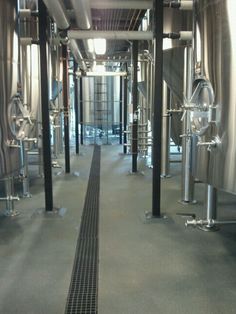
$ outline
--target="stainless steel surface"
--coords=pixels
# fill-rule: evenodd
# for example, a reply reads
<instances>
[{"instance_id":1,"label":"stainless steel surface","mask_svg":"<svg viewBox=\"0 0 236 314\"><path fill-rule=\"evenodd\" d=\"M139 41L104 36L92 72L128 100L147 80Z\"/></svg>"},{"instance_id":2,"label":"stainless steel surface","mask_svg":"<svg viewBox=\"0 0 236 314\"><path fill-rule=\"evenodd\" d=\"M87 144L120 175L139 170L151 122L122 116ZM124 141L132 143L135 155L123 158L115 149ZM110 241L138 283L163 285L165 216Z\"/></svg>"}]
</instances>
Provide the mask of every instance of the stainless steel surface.
<instances>
[{"instance_id":1,"label":"stainless steel surface","mask_svg":"<svg viewBox=\"0 0 236 314\"><path fill-rule=\"evenodd\" d=\"M4 215L9 217L13 217L18 215L19 213L18 211L14 209L14 203L15 201L19 201L19 197L17 196L13 196L14 194L14 184L13 177L11 176L4 178L5 196L0 198L0 201L4 201L6 205L4 212Z\"/></svg>"},{"instance_id":2,"label":"stainless steel surface","mask_svg":"<svg viewBox=\"0 0 236 314\"><path fill-rule=\"evenodd\" d=\"M217 189L210 185L207 185L207 195L206 199L207 211L207 220L217 219Z\"/></svg>"},{"instance_id":3,"label":"stainless steel surface","mask_svg":"<svg viewBox=\"0 0 236 314\"><path fill-rule=\"evenodd\" d=\"M163 78L166 82L172 93L172 109L179 110L183 103L183 97L184 57L184 52L187 42L178 40L163 39ZM169 33L173 32L177 33L181 31L192 31L192 12L186 12L169 8L164 8L164 33ZM181 114L173 113L171 119L171 137L176 145L181 145L181 140L180 136L182 132Z\"/></svg>"},{"instance_id":4,"label":"stainless steel surface","mask_svg":"<svg viewBox=\"0 0 236 314\"><path fill-rule=\"evenodd\" d=\"M17 92L18 64L18 43L16 13L17 0L10 0L8 1L0 0L0 36L1 40L0 51L0 177L10 174L16 171L20 168L20 151L15 133L15 124L11 117L16 113L16 103L13 99Z\"/></svg>"},{"instance_id":5,"label":"stainless steel surface","mask_svg":"<svg viewBox=\"0 0 236 314\"><path fill-rule=\"evenodd\" d=\"M197 84L197 80L201 79L211 86L213 93L213 97L209 97L209 92L204 98L204 92L200 93L199 109L199 113L207 113L207 117L209 122L207 129L201 139L202 142L210 142L217 137L218 144L214 147L210 148L203 146L198 146L195 171L196 176L202 181L215 187L232 193L236 193L236 139L235 135L236 131L236 126L235 122L236 118L236 54L236 0L214 0L210 1L204 0L195 1L194 15L195 19L194 42L195 79ZM199 123L204 119L198 118Z\"/></svg>"},{"instance_id":6,"label":"stainless steel surface","mask_svg":"<svg viewBox=\"0 0 236 314\"><path fill-rule=\"evenodd\" d=\"M190 203L194 202L194 178L192 174L192 139L191 128L190 111L185 109L183 117L182 154L182 174L181 197L181 201L185 203ZM185 48L184 61L184 84L183 88L185 100L186 101L190 100L192 93L193 72L192 69L192 48L193 47L189 46Z\"/></svg>"},{"instance_id":7,"label":"stainless steel surface","mask_svg":"<svg viewBox=\"0 0 236 314\"><path fill-rule=\"evenodd\" d=\"M73 29L68 31L68 35L69 39L90 39L103 38L109 40L152 40L153 38L153 33L150 31L98 31L93 31L73 30Z\"/></svg>"},{"instance_id":8,"label":"stainless steel surface","mask_svg":"<svg viewBox=\"0 0 236 314\"><path fill-rule=\"evenodd\" d=\"M170 116L168 112L169 107L170 95L167 94L171 93L168 91L168 87L165 81L163 81L163 108L162 129L162 148L161 150L162 154L161 175L163 177L169 177L170 175L169 170L170 172L170 159L169 161L170 153Z\"/></svg>"},{"instance_id":9,"label":"stainless steel surface","mask_svg":"<svg viewBox=\"0 0 236 314\"><path fill-rule=\"evenodd\" d=\"M63 1L64 0L43 0L50 14L54 19L58 27L63 30L64 29L68 29L70 25L70 24L66 11Z\"/></svg>"}]
</instances>

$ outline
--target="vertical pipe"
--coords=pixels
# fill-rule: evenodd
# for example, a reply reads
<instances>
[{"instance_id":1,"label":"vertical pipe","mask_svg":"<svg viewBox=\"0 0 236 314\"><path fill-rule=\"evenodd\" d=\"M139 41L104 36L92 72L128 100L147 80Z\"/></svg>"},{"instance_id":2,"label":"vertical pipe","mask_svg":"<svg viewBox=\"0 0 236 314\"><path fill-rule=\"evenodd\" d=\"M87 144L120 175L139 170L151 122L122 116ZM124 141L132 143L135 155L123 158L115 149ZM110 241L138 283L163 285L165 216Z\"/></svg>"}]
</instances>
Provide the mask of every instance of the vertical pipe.
<instances>
[{"instance_id":1,"label":"vertical pipe","mask_svg":"<svg viewBox=\"0 0 236 314\"><path fill-rule=\"evenodd\" d=\"M124 79L124 140L123 153L126 154L127 154L127 132L126 134L127 128L127 117L128 111L127 113L128 105L127 106L128 97L127 99L128 93L128 79L126 76Z\"/></svg>"},{"instance_id":2,"label":"vertical pipe","mask_svg":"<svg viewBox=\"0 0 236 314\"><path fill-rule=\"evenodd\" d=\"M64 135L65 155L65 171L66 173L70 173L70 146L69 125L69 101L68 80L68 54L67 47L66 45L62 45L62 50L63 70L63 95L64 115Z\"/></svg>"},{"instance_id":3,"label":"vertical pipe","mask_svg":"<svg viewBox=\"0 0 236 314\"><path fill-rule=\"evenodd\" d=\"M217 219L217 189L215 188L211 185L207 185L207 220L209 221Z\"/></svg>"},{"instance_id":4,"label":"vertical pipe","mask_svg":"<svg viewBox=\"0 0 236 314\"><path fill-rule=\"evenodd\" d=\"M42 115L42 124L43 146L43 154L44 176L45 202L45 211L53 211L53 198L52 181L51 158L51 144L49 112L49 101L48 97L49 93L48 87L47 56L47 37L46 33L47 21L47 10L43 2L43 0L39 0L39 30L40 52L40 66L41 76L40 74L41 82L41 93Z\"/></svg>"},{"instance_id":5,"label":"vertical pipe","mask_svg":"<svg viewBox=\"0 0 236 314\"><path fill-rule=\"evenodd\" d=\"M158 0L154 0L153 3L154 13L153 11L154 23L154 62L155 60L154 69L154 89L153 112L153 168L152 191L152 216L157 218L161 217L161 177L160 179L161 171L161 151L162 129L162 98L163 68L163 53L162 49L163 41L163 1Z\"/></svg>"},{"instance_id":6,"label":"vertical pipe","mask_svg":"<svg viewBox=\"0 0 236 314\"><path fill-rule=\"evenodd\" d=\"M123 119L122 115L123 103L123 79L121 75L120 80L120 93L119 114L120 123L119 130L119 142L122 146L122 123Z\"/></svg>"},{"instance_id":7,"label":"vertical pipe","mask_svg":"<svg viewBox=\"0 0 236 314\"><path fill-rule=\"evenodd\" d=\"M194 202L194 179L191 173L192 157L192 142L191 129L190 112L191 111L187 110L184 117L183 126L183 132L182 155L182 195L181 199L183 203L189 203ZM192 48L193 47L189 46L185 48L184 65L184 94L186 99L190 99L192 94L192 82L193 78L192 65Z\"/></svg>"},{"instance_id":8,"label":"vertical pipe","mask_svg":"<svg viewBox=\"0 0 236 314\"><path fill-rule=\"evenodd\" d=\"M132 52L133 72L133 86L132 90L133 106L133 114L132 135L132 172L135 173L137 172L137 166L138 146L138 116L137 112L138 108L138 93L137 80L138 60L138 41L133 41L132 46Z\"/></svg>"},{"instance_id":9,"label":"vertical pipe","mask_svg":"<svg viewBox=\"0 0 236 314\"><path fill-rule=\"evenodd\" d=\"M84 124L83 117L83 85L82 76L80 79L80 124L81 128L80 133L80 142L82 146L83 144L83 137L84 127L83 122Z\"/></svg>"},{"instance_id":10,"label":"vertical pipe","mask_svg":"<svg viewBox=\"0 0 236 314\"><path fill-rule=\"evenodd\" d=\"M76 74L78 66L78 65L74 59L74 103L75 121L75 139L76 153L78 156L79 152L79 120L78 95L78 80Z\"/></svg>"},{"instance_id":11,"label":"vertical pipe","mask_svg":"<svg viewBox=\"0 0 236 314\"><path fill-rule=\"evenodd\" d=\"M162 155L161 172L161 176L162 178L166 178L170 177L169 171L170 165L169 159L170 151L170 114L168 113L170 98L170 92L168 87L165 81L163 81L163 111L162 126L163 124L162 131Z\"/></svg>"}]
</instances>

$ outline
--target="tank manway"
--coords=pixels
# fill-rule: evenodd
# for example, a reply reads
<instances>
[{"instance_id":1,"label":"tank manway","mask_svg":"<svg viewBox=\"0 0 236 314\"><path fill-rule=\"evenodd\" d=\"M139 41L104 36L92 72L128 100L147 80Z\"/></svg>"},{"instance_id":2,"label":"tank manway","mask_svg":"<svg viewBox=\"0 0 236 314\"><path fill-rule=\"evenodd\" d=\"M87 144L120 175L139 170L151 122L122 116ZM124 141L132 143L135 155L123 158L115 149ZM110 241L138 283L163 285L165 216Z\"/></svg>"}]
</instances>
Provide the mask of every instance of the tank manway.
<instances>
[{"instance_id":1,"label":"tank manway","mask_svg":"<svg viewBox=\"0 0 236 314\"><path fill-rule=\"evenodd\" d=\"M101 150L100 146L95 146L93 156L89 179L80 228L76 251L75 259L72 274L65 312L65 314L73 313L84 314L93 314L98 313L97 305L98 295L98 260L99 256L98 251L99 247L98 238L99 210L100 178L100 168Z\"/></svg>"}]
</instances>

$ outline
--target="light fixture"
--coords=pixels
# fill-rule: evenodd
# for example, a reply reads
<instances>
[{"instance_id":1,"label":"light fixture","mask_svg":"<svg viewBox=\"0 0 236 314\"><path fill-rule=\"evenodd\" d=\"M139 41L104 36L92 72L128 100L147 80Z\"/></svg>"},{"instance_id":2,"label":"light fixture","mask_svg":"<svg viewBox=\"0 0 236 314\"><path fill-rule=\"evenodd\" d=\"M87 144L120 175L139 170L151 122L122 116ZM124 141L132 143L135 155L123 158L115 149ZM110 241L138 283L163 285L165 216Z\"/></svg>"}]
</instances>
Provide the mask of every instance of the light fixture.
<instances>
[{"instance_id":1,"label":"light fixture","mask_svg":"<svg viewBox=\"0 0 236 314\"><path fill-rule=\"evenodd\" d=\"M102 38L96 38L95 40L94 38L94 43L95 53L98 55L104 55L106 52L106 39Z\"/></svg>"}]
</instances>

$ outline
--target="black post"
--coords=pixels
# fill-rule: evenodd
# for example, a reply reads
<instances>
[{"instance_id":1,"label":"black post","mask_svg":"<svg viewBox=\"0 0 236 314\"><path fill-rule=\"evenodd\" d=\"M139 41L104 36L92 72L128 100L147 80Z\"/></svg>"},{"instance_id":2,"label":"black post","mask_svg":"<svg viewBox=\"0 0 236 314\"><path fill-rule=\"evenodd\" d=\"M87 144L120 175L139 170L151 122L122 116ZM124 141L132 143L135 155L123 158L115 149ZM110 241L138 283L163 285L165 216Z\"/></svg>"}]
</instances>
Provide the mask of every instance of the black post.
<instances>
[{"instance_id":1,"label":"black post","mask_svg":"<svg viewBox=\"0 0 236 314\"><path fill-rule=\"evenodd\" d=\"M128 79L126 76L124 79L124 140L123 153L126 154L127 154L127 145L126 147L127 141L127 132L126 134L127 128L127 102L128 86Z\"/></svg>"},{"instance_id":2,"label":"black post","mask_svg":"<svg viewBox=\"0 0 236 314\"><path fill-rule=\"evenodd\" d=\"M133 84L132 88L133 102L133 115L132 136L132 171L133 173L137 172L137 166L138 146L138 115L137 117L138 111L137 113L138 105L138 95L137 80L138 60L138 41L133 41L132 46L132 52L133 72Z\"/></svg>"},{"instance_id":3,"label":"black post","mask_svg":"<svg viewBox=\"0 0 236 314\"><path fill-rule=\"evenodd\" d=\"M76 74L77 68L78 70L78 65L74 59L74 103L75 121L75 139L76 153L78 156L79 152L79 118L78 101L78 80Z\"/></svg>"},{"instance_id":4,"label":"black post","mask_svg":"<svg viewBox=\"0 0 236 314\"><path fill-rule=\"evenodd\" d=\"M120 123L119 128L119 143L122 144L122 122L123 118L122 114L123 104L123 79L121 75L120 80L120 95L119 112Z\"/></svg>"},{"instance_id":5,"label":"black post","mask_svg":"<svg viewBox=\"0 0 236 314\"><path fill-rule=\"evenodd\" d=\"M81 128L80 132L81 136L81 140L80 141L81 145L83 145L83 135L84 127L83 122L84 124L83 117L83 85L82 76L80 79L80 122Z\"/></svg>"},{"instance_id":6,"label":"black post","mask_svg":"<svg viewBox=\"0 0 236 314\"><path fill-rule=\"evenodd\" d=\"M65 171L66 173L70 173L70 149L69 128L69 101L68 80L68 54L67 47L66 45L62 45L62 50L63 70L63 95L64 115L64 135L65 155Z\"/></svg>"},{"instance_id":7,"label":"black post","mask_svg":"<svg viewBox=\"0 0 236 314\"><path fill-rule=\"evenodd\" d=\"M47 23L47 10L44 4L43 0L39 0L38 7L39 5L39 33L40 49L40 53L41 91L42 115L42 125L43 147L43 155L44 177L45 203L45 211L53 211L53 197L52 180L51 157L51 136L50 131L49 108L49 101L47 67L47 37L46 33Z\"/></svg>"},{"instance_id":8,"label":"black post","mask_svg":"<svg viewBox=\"0 0 236 314\"><path fill-rule=\"evenodd\" d=\"M154 0L153 3L154 12L153 16L154 20L154 58L155 62L154 69L154 101L153 106L154 110L153 115L153 171L152 194L152 216L157 218L161 217L161 176L161 151L162 129L162 99L163 71L163 53L162 49L163 39L163 1L158 0Z\"/></svg>"}]
</instances>

